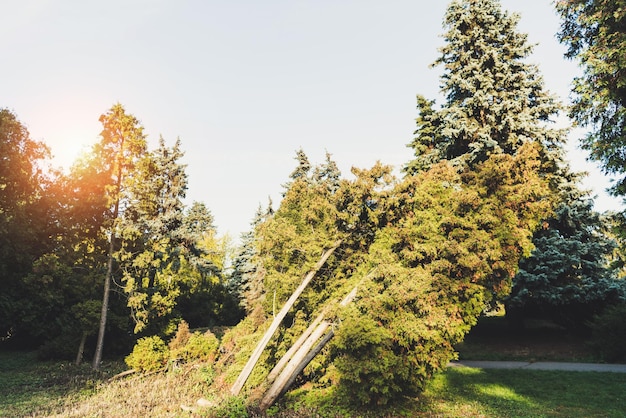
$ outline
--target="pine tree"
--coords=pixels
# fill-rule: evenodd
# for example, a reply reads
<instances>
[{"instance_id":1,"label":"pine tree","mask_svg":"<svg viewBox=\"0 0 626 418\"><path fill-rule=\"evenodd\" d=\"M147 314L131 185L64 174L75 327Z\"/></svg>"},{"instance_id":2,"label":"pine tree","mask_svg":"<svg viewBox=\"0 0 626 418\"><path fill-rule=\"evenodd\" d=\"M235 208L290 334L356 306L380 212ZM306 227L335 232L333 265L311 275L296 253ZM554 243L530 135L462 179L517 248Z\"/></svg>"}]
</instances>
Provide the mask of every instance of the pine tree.
<instances>
[{"instance_id":1,"label":"pine tree","mask_svg":"<svg viewBox=\"0 0 626 418\"><path fill-rule=\"evenodd\" d=\"M252 222L250 231L246 232L241 235L241 244L237 254L233 262L233 270L229 280L229 290L237 296L241 305L249 314L260 301L264 293L263 286L264 269L258 254L256 228L263 222L266 217L266 213L259 207Z\"/></svg>"},{"instance_id":2,"label":"pine tree","mask_svg":"<svg viewBox=\"0 0 626 418\"><path fill-rule=\"evenodd\" d=\"M441 80L441 90L446 100L440 109L434 109L435 102L418 95L418 112L416 136L409 146L414 150L416 158L403 168L409 175L428 168L434 163L443 160L449 160L457 165L472 164L485 160L492 154L502 153L513 155L523 143L531 141L541 144L546 171L553 171L561 156L561 145L565 139L564 132L549 127L547 123L557 114L560 106L554 98L544 90L543 81L536 66L529 64L525 61L532 51L532 46L528 44L526 35L517 31L519 16L502 11L498 0L455 0L450 4L444 19L444 46L440 49L441 55L433 65L442 65L444 70Z\"/></svg>"}]
</instances>

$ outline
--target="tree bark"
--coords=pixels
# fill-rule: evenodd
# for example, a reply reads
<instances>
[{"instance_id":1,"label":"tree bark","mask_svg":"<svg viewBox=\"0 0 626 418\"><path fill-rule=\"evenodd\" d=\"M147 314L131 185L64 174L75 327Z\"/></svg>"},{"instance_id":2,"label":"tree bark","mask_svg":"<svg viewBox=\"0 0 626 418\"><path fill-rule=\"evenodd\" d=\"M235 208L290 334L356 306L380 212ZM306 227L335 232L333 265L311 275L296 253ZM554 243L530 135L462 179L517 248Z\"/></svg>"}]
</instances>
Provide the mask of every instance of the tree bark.
<instances>
[{"instance_id":1,"label":"tree bark","mask_svg":"<svg viewBox=\"0 0 626 418\"><path fill-rule=\"evenodd\" d=\"M84 332L83 331L81 338L78 349L77 356L75 361L75 365L78 366L81 364L83 357L84 349L88 333Z\"/></svg>"},{"instance_id":2,"label":"tree bark","mask_svg":"<svg viewBox=\"0 0 626 418\"><path fill-rule=\"evenodd\" d=\"M92 369L97 370L99 369L102 357L104 337L106 327L109 301L109 297L111 286L111 281L113 270L113 265L114 259L113 255L115 247L115 235L113 231L112 233L109 248L109 252L107 266L107 270L105 275L103 299L99 328L98 337L95 351L92 364Z\"/></svg>"},{"instance_id":3,"label":"tree bark","mask_svg":"<svg viewBox=\"0 0 626 418\"><path fill-rule=\"evenodd\" d=\"M231 393L237 396L248 378L266 346L284 318L302 292L325 263L330 256L341 243L340 239L329 249L324 252L321 258L311 271L306 275L304 279L285 304L277 316L275 316L272 323L255 349L241 373L231 388Z\"/></svg>"}]
</instances>

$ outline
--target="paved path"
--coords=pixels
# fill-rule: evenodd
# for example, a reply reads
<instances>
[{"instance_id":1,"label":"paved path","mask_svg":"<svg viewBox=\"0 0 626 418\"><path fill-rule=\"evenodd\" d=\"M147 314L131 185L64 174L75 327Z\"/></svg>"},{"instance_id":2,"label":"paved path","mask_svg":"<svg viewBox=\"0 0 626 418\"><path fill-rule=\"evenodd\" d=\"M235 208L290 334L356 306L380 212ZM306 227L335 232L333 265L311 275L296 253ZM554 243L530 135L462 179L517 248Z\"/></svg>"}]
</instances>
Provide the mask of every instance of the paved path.
<instances>
[{"instance_id":1,"label":"paved path","mask_svg":"<svg viewBox=\"0 0 626 418\"><path fill-rule=\"evenodd\" d=\"M594 372L607 372L626 373L626 364L607 364L585 363L549 362L535 362L513 361L470 361L462 360L449 363L449 367L465 367L491 369L517 369L540 370L554 370L571 371Z\"/></svg>"}]
</instances>

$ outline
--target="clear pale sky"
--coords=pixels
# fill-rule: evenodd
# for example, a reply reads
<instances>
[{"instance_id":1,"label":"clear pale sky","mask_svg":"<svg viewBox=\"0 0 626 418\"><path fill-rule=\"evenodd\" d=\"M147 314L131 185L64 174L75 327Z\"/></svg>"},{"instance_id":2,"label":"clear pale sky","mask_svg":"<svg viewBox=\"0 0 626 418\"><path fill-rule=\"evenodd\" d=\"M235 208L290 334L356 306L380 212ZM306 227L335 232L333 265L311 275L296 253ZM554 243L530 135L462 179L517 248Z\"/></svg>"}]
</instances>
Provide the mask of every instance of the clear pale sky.
<instances>
[{"instance_id":1,"label":"clear pale sky","mask_svg":"<svg viewBox=\"0 0 626 418\"><path fill-rule=\"evenodd\" d=\"M35 138L48 144L55 156L54 165L67 167L98 138L101 128L98 117L118 101L143 124L153 148L161 134L170 145L180 137L190 182L186 202L202 201L212 210L219 232L237 238L248 226L259 204L265 206L270 196L278 208L282 187L296 164L295 151L302 147L313 164L322 162L326 150L333 155L344 175L350 177L350 167L369 167L378 160L399 168L413 156L407 147L415 128L416 94L438 99L440 69L428 67L438 56L437 48L442 45L442 21L448 1L441 0L107 0L24 0L4 2L0 16L0 106L13 110ZM565 48L556 41L559 22L550 0L501 0L502 8L522 14L519 30L529 34L530 42L539 44L530 60L540 66L548 90L567 102L570 82L579 70L575 63L562 59ZM583 185L594 190L597 210L619 209L618 200L607 197L603 190L610 184L594 165L585 162L585 155L576 147L580 131L571 132L569 148L572 168L593 173Z\"/></svg>"}]
</instances>

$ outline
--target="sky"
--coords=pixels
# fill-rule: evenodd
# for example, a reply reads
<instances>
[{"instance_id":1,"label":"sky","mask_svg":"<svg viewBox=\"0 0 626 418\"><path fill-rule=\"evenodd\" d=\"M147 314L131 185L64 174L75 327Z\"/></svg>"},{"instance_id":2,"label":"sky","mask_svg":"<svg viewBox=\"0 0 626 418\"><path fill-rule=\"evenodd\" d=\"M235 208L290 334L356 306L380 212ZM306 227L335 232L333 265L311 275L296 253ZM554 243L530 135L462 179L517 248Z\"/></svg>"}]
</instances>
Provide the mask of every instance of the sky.
<instances>
[{"instance_id":1,"label":"sky","mask_svg":"<svg viewBox=\"0 0 626 418\"><path fill-rule=\"evenodd\" d=\"M441 98L439 91L441 69L430 67L442 45L442 21L448 2L443 0L117 0L22 0L3 3L0 19L0 107L12 109L29 130L32 138L48 144L54 156L53 165L67 169L82 153L99 140L99 116L119 102L144 125L151 147L155 147L161 135L170 146L180 137L189 181L186 202L203 201L213 214L219 234L228 234L235 240L248 228L259 205L266 207L270 198L277 209L285 183L296 165L295 152L302 148L313 164L322 163L328 151L348 179L351 167L368 168L378 161L400 168L413 157L409 147L415 127L417 93L433 99ZM503 9L521 14L519 30L528 34L530 43L538 44L529 61L539 65L547 89L567 104L571 80L581 72L576 63L563 58L565 47L555 39L560 25L550 0L501 0ZM568 153L573 170L590 172L582 185L595 193L597 211L621 209L620 202L604 193L610 182L577 146L583 131L576 129L569 134ZM569 122L562 116L558 123L566 127Z\"/></svg>"}]
</instances>

